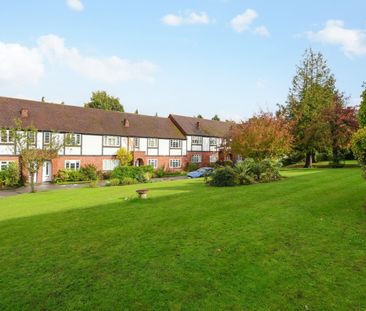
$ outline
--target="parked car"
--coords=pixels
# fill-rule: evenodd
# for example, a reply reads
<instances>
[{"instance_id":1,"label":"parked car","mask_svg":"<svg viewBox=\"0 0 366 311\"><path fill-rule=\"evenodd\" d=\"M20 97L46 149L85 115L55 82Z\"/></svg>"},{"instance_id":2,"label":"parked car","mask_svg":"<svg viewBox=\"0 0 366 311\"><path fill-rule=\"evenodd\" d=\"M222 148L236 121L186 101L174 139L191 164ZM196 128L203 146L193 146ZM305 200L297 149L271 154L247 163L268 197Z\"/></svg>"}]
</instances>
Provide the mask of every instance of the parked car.
<instances>
[{"instance_id":1,"label":"parked car","mask_svg":"<svg viewBox=\"0 0 366 311\"><path fill-rule=\"evenodd\" d=\"M203 167L195 171L190 172L186 175L190 178L197 178L207 176L209 175L213 172L213 168L209 167Z\"/></svg>"}]
</instances>

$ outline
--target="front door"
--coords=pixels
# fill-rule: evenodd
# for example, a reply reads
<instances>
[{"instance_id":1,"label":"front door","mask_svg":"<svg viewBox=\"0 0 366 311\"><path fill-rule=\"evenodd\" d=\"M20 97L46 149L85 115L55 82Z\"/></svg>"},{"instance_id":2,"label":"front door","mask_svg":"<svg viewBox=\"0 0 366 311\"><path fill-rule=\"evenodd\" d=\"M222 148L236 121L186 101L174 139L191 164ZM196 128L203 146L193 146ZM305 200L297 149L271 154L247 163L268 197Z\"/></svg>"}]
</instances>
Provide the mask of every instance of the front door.
<instances>
[{"instance_id":1,"label":"front door","mask_svg":"<svg viewBox=\"0 0 366 311\"><path fill-rule=\"evenodd\" d=\"M45 161L43 164L43 176L42 181L45 182L50 182L52 179L52 165L51 161Z\"/></svg>"}]
</instances>

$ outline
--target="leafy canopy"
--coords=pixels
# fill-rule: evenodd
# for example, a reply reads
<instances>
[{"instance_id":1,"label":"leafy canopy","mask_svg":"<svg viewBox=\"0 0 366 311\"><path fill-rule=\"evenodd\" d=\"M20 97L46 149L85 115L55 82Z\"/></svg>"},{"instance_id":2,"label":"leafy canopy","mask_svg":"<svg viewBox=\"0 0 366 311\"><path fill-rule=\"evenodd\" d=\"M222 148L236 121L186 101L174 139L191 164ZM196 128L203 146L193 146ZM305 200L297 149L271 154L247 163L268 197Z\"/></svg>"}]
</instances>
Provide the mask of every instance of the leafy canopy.
<instances>
[{"instance_id":1,"label":"leafy canopy","mask_svg":"<svg viewBox=\"0 0 366 311\"><path fill-rule=\"evenodd\" d=\"M89 102L85 103L84 107L89 108L94 108L98 109L115 111L124 112L124 108L120 103L120 102L119 98L108 95L105 91L95 91L97 92L92 92L92 95Z\"/></svg>"},{"instance_id":2,"label":"leafy canopy","mask_svg":"<svg viewBox=\"0 0 366 311\"><path fill-rule=\"evenodd\" d=\"M263 112L251 118L247 121L233 126L228 139L229 143L229 146L233 153L238 154L246 158L252 158L256 160L261 160L266 158L275 159L287 153L291 150L293 138L291 134L289 126L285 119L274 115L270 113L265 113Z\"/></svg>"}]
</instances>

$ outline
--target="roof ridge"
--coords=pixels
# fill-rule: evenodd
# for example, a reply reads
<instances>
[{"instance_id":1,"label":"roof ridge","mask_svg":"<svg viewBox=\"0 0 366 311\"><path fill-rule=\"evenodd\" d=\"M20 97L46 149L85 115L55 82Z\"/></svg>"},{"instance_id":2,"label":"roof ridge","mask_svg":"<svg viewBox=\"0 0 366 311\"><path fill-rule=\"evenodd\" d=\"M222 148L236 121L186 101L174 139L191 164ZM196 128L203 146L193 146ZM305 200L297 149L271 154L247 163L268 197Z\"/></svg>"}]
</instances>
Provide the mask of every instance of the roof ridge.
<instances>
[{"instance_id":1,"label":"roof ridge","mask_svg":"<svg viewBox=\"0 0 366 311\"><path fill-rule=\"evenodd\" d=\"M153 118L168 119L168 117L155 116L142 114L138 114L130 112L125 112L111 110L107 110L95 108L86 107L69 104L65 104L50 102L44 102L37 100L28 99L11 97L4 96L0 96L0 99L7 99L11 100L24 101L32 103L41 104L52 105L64 107L68 107L80 109L84 110L88 109L98 111L110 113L115 113L131 115L136 116L149 117Z\"/></svg>"}]
</instances>

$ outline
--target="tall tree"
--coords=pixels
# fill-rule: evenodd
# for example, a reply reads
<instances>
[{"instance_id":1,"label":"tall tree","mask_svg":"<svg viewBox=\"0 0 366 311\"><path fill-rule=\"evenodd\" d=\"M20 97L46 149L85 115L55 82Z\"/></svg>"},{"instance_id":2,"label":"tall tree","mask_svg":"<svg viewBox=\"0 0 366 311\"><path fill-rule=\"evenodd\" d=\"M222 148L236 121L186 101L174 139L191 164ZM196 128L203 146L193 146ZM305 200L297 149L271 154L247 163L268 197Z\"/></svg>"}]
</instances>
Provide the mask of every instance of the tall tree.
<instances>
[{"instance_id":1,"label":"tall tree","mask_svg":"<svg viewBox=\"0 0 366 311\"><path fill-rule=\"evenodd\" d=\"M200 114L198 114L196 118L204 119L202 118L204 117Z\"/></svg>"},{"instance_id":2,"label":"tall tree","mask_svg":"<svg viewBox=\"0 0 366 311\"><path fill-rule=\"evenodd\" d=\"M219 121L220 121L220 119L218 115L216 113L213 118L212 116L212 120Z\"/></svg>"},{"instance_id":3,"label":"tall tree","mask_svg":"<svg viewBox=\"0 0 366 311\"><path fill-rule=\"evenodd\" d=\"M306 50L302 62L297 67L296 73L293 79L286 105L281 107L281 112L293 126L293 133L295 140L295 146L296 150L306 153L306 160L305 167L312 167L313 158L316 151L321 150L324 146L324 132L327 128L321 115L324 109L331 106L336 91L335 86L335 79L328 66L324 56L320 53L316 53L312 49Z\"/></svg>"},{"instance_id":4,"label":"tall tree","mask_svg":"<svg viewBox=\"0 0 366 311\"><path fill-rule=\"evenodd\" d=\"M124 112L124 108L120 103L120 102L119 98L108 95L105 91L95 91L97 92L92 92L92 95L89 102L84 104L84 107L89 108L94 108L98 109L115 111Z\"/></svg>"},{"instance_id":5,"label":"tall tree","mask_svg":"<svg viewBox=\"0 0 366 311\"><path fill-rule=\"evenodd\" d=\"M361 128L366 126L366 82L364 82L362 86L363 88L363 90L361 94L361 103L359 109L358 116L359 124Z\"/></svg>"}]
</instances>

